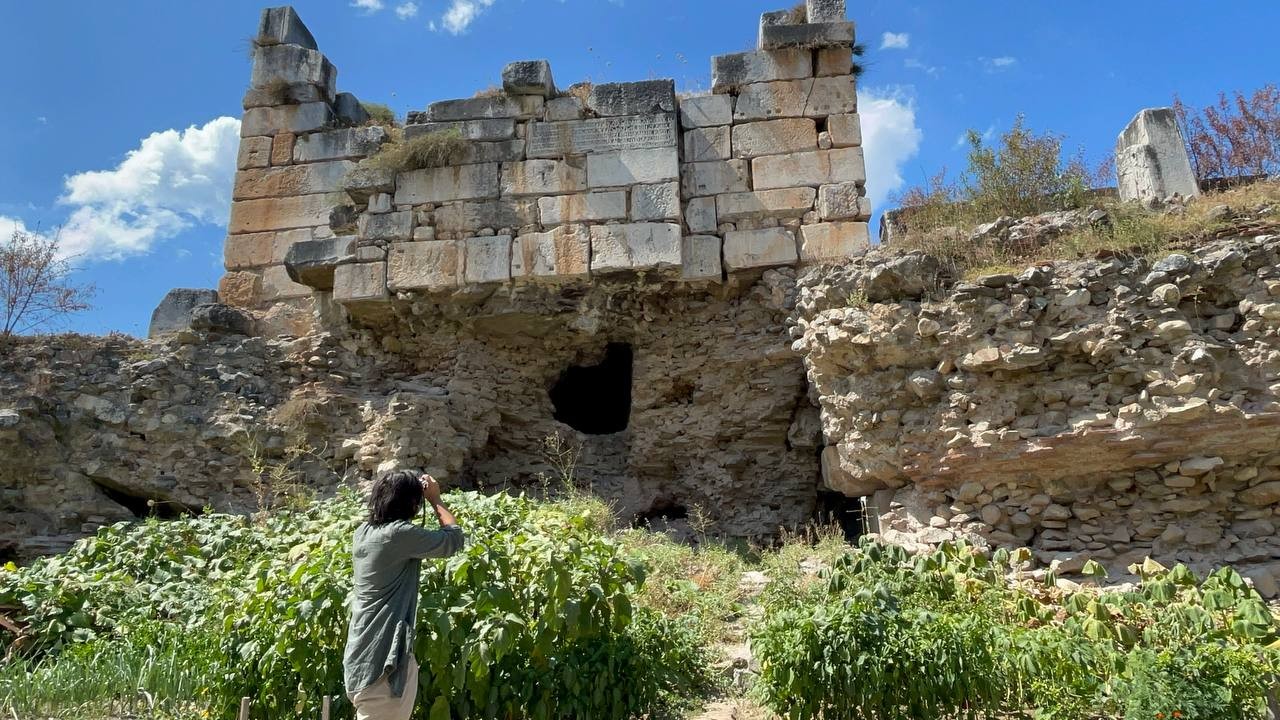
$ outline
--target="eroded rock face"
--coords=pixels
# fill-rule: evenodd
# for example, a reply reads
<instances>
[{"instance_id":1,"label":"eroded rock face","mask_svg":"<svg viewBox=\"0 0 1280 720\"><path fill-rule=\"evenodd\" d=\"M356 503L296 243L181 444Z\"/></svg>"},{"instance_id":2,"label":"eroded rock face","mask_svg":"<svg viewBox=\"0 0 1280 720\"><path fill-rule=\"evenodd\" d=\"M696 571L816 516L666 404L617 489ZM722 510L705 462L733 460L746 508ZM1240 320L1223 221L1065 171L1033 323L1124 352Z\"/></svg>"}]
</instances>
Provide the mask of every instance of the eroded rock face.
<instances>
[{"instance_id":1,"label":"eroded rock face","mask_svg":"<svg viewBox=\"0 0 1280 720\"><path fill-rule=\"evenodd\" d=\"M1145 555L1190 562L1267 563L1280 556L1280 543L1267 532L1276 515L1274 485L1280 477L1280 236L1229 239L1155 260L1117 258L1042 265L1015 275L996 275L952 284L925 255L874 253L843 267L814 269L803 277L791 333L804 356L812 389L820 403L828 450L825 477L834 489L867 499L886 537L926 543L964 535L995 545L1030 544L1049 560L1061 553L1092 556L1117 568Z\"/></svg>"}]
</instances>

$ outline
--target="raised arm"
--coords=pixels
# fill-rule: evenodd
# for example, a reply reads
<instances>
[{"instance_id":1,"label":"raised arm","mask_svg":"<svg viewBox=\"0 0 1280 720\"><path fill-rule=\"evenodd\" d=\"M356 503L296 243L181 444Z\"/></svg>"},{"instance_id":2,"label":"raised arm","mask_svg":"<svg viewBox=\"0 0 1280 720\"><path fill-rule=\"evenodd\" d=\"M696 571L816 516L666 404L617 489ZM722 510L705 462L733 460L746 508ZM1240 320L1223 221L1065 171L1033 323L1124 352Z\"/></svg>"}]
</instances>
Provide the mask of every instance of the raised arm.
<instances>
[{"instance_id":1,"label":"raised arm","mask_svg":"<svg viewBox=\"0 0 1280 720\"><path fill-rule=\"evenodd\" d=\"M441 491L438 483L432 476L424 474L421 479L423 489L424 501L428 503L435 513L439 522L442 527L456 526L455 518L441 500Z\"/></svg>"},{"instance_id":2,"label":"raised arm","mask_svg":"<svg viewBox=\"0 0 1280 720\"><path fill-rule=\"evenodd\" d=\"M465 535L457 525L454 517L441 500L439 484L430 476L425 474L422 479L424 502L430 504L441 526L440 530L429 530L416 526L409 526L405 534L402 547L407 556L417 558L442 558L451 556L463 547L465 540Z\"/></svg>"}]
</instances>

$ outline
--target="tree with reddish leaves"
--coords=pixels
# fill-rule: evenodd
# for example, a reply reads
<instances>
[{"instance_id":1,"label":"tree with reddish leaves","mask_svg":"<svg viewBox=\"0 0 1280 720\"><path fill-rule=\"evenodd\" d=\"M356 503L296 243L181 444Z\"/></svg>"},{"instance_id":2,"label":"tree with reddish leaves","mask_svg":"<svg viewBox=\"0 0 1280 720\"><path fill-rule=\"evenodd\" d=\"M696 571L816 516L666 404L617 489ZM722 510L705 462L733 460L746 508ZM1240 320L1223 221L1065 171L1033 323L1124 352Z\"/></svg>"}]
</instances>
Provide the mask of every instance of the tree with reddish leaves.
<instances>
[{"instance_id":1,"label":"tree with reddish leaves","mask_svg":"<svg viewBox=\"0 0 1280 720\"><path fill-rule=\"evenodd\" d=\"M1280 86L1269 84L1249 95L1236 90L1230 98L1226 93L1220 93L1217 103L1198 112L1189 108L1175 95L1174 108L1181 126L1196 175L1202 179L1218 178L1229 179L1280 174Z\"/></svg>"},{"instance_id":2,"label":"tree with reddish leaves","mask_svg":"<svg viewBox=\"0 0 1280 720\"><path fill-rule=\"evenodd\" d=\"M59 254L59 242L56 236L45 236L15 228L6 242L0 242L0 340L41 327L66 315L88 309L90 299L95 291L92 285L75 284L71 278L73 269L67 260Z\"/></svg>"}]
</instances>

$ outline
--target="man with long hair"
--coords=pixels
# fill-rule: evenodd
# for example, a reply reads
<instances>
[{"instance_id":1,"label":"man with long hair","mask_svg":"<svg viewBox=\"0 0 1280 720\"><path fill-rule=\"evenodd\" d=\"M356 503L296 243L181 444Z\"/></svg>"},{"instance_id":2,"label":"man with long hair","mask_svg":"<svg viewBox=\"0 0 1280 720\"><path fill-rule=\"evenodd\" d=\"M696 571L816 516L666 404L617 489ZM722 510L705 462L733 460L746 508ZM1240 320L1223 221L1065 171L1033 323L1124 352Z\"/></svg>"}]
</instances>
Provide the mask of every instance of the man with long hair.
<instances>
[{"instance_id":1,"label":"man with long hair","mask_svg":"<svg viewBox=\"0 0 1280 720\"><path fill-rule=\"evenodd\" d=\"M449 510L442 504L439 484L430 476L402 470L385 473L375 481L370 498L368 519L355 531L353 549L354 581L352 595L352 613L344 659L345 686L356 710L356 720L409 720L417 693L418 666L412 651L422 558L445 558L463 548L465 537ZM424 501L430 504L440 524L440 530L430 530L412 523Z\"/></svg>"}]
</instances>

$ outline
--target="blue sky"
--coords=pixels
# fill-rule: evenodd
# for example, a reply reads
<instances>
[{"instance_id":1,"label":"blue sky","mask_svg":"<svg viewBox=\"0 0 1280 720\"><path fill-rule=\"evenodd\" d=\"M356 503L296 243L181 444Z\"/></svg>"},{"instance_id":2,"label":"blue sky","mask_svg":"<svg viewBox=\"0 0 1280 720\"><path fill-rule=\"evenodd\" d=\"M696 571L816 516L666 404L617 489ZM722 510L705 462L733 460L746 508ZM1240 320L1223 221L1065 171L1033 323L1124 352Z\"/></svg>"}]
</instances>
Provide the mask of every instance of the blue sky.
<instances>
[{"instance_id":1,"label":"blue sky","mask_svg":"<svg viewBox=\"0 0 1280 720\"><path fill-rule=\"evenodd\" d=\"M20 226L49 233L61 227L63 243L78 251L79 277L98 285L97 307L67 322L65 330L143 334L153 307L170 287L216 287L236 143L236 120L249 72L247 44L262 4L245 0L47 1L36 2L0 2L0 65L9 69L0 85L0 232ZM957 141L968 127L998 135L1022 112L1032 128L1065 134L1068 149L1082 148L1095 163L1109 153L1117 133L1139 108L1169 104L1175 91L1193 106L1209 104L1220 90L1251 90L1276 79L1280 53L1272 35L1280 22L1280 3L1268 1L992 2L896 2L869 0L851 3L850 14L869 50L861 97L871 196L882 210L890 193L945 167L959 170L965 151ZM514 59L548 58L559 84L673 77L682 90L709 87L709 56L752 48L759 14L790 3L742 0L299 0L295 6L339 71L339 88L403 111L498 84L502 65Z\"/></svg>"}]
</instances>

